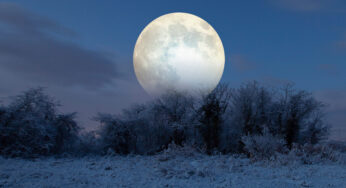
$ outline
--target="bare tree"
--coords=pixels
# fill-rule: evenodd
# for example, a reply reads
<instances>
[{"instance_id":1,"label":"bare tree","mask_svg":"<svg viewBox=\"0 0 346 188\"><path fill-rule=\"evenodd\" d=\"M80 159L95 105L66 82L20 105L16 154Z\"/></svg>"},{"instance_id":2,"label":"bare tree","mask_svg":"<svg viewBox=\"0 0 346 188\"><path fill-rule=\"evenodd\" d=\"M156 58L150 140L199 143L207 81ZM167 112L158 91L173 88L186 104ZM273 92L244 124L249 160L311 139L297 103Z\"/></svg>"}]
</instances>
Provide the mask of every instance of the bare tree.
<instances>
[{"instance_id":1,"label":"bare tree","mask_svg":"<svg viewBox=\"0 0 346 188\"><path fill-rule=\"evenodd\" d=\"M206 145L207 152L211 155L212 150L218 148L220 140L220 135L221 125L223 122L223 116L227 109L229 101L231 94L228 85L224 84L220 84L213 92L207 95L202 98L201 105L198 111L198 118L200 123L199 130L203 138Z\"/></svg>"},{"instance_id":2,"label":"bare tree","mask_svg":"<svg viewBox=\"0 0 346 188\"><path fill-rule=\"evenodd\" d=\"M320 140L327 134L328 126L324 121L323 115L324 104L316 100L312 95L312 94L305 91L297 91L289 87L283 91L284 93L279 101L281 108L277 117L280 117L281 122L278 124L280 125L279 130L284 137L286 141L288 147L291 148L293 143L309 142L313 144L317 143ZM314 138L305 138L309 134ZM300 134L305 133L302 135Z\"/></svg>"}]
</instances>

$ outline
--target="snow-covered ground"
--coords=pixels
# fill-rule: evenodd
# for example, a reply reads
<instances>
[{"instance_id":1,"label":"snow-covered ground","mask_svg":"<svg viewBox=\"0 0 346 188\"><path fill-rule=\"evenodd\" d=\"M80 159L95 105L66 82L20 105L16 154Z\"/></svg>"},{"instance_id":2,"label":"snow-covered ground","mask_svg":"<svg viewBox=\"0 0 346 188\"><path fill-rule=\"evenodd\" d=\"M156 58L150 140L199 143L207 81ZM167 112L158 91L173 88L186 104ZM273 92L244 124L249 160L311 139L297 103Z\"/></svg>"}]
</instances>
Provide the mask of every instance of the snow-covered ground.
<instances>
[{"instance_id":1,"label":"snow-covered ground","mask_svg":"<svg viewBox=\"0 0 346 188\"><path fill-rule=\"evenodd\" d=\"M238 158L225 155L215 156L208 156L199 154L185 155L160 154L155 156L122 156L100 157L68 158L48 158L31 160L15 159L8 159L0 158L0 187L23 187L27 188L32 187L196 187L200 188L207 187L278 187L282 188L287 187L329 187L346 188L346 166L333 163L306 165L295 163L284 165L275 165L275 162L260 162L252 163L249 159L243 158Z\"/></svg>"}]
</instances>

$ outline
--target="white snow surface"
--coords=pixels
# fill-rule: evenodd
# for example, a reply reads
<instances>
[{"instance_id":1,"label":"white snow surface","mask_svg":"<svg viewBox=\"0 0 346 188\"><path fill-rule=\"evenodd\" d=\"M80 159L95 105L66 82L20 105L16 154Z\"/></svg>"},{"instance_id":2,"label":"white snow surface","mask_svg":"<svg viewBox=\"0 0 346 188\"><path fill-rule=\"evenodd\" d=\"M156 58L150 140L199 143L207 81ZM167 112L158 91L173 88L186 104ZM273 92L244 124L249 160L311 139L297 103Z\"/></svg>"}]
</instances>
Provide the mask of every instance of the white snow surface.
<instances>
[{"instance_id":1,"label":"white snow surface","mask_svg":"<svg viewBox=\"0 0 346 188\"><path fill-rule=\"evenodd\" d=\"M222 155L210 156L199 154L184 155L180 154L164 153L163 154L152 156L119 156L71 158L45 158L32 160L0 158L0 187L23 187L27 188L34 187L116 187L194 187L202 188L205 187L254 187L258 188L273 187L327 187L346 188L346 164L329 163L306 165L298 163L294 163L287 165L279 165L274 162L252 162L246 158L236 157L228 155Z\"/></svg>"}]
</instances>

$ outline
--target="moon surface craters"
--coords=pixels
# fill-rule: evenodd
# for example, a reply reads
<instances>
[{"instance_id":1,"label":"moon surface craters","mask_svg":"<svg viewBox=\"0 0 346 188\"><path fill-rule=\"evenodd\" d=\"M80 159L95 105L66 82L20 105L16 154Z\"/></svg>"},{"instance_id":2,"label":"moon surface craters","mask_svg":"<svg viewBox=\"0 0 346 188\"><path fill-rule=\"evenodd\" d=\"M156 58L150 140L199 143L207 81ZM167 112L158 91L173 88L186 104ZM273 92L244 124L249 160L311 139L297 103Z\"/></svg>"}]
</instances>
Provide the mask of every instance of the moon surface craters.
<instances>
[{"instance_id":1,"label":"moon surface craters","mask_svg":"<svg viewBox=\"0 0 346 188\"><path fill-rule=\"evenodd\" d=\"M209 92L214 89L220 80L223 72L225 58L223 46L221 40L215 30L204 20L196 16L185 13L172 13L161 16L150 23L142 32L138 38L134 52L134 66L136 75L138 80L144 89L149 93L154 95L161 94L169 90L175 90L181 92Z\"/></svg>"}]
</instances>

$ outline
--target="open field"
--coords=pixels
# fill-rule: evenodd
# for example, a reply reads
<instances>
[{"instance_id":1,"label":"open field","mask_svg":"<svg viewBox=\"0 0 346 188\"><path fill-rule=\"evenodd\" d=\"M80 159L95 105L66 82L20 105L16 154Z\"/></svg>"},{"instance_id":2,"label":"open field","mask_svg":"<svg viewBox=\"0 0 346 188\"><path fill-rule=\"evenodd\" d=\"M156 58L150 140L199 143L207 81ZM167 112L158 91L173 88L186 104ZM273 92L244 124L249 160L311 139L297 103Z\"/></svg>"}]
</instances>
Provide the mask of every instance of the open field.
<instances>
[{"instance_id":1,"label":"open field","mask_svg":"<svg viewBox=\"0 0 346 188\"><path fill-rule=\"evenodd\" d=\"M293 162L286 165L279 165L275 162L260 162L252 163L249 159L232 157L223 155L218 156L194 155L171 155L162 154L154 156L122 156L100 157L68 158L47 158L31 160L15 159L8 159L0 158L0 187L110 187L222 187L334 187L341 188L346 187L346 166L334 163L306 165Z\"/></svg>"}]
</instances>

